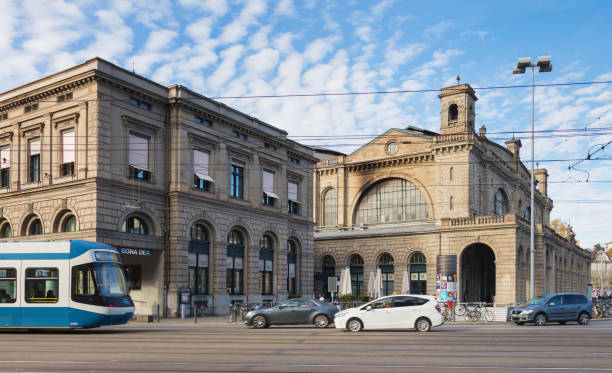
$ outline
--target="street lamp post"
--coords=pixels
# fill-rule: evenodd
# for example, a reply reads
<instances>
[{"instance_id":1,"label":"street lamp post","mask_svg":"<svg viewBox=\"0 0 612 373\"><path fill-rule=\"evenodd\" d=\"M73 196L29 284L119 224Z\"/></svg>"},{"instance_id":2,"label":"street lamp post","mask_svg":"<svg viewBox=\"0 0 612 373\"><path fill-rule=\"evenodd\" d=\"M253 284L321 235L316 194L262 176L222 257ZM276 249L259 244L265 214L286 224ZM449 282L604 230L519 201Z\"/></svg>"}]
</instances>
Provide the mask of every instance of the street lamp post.
<instances>
[{"instance_id":1,"label":"street lamp post","mask_svg":"<svg viewBox=\"0 0 612 373\"><path fill-rule=\"evenodd\" d=\"M513 70L513 74L524 74L527 67L530 67L532 71L532 115L531 138L531 176L530 199L530 298L535 297L535 202L534 204L535 196L534 159L534 133L535 101L535 67L539 67L539 72L550 72L552 68L551 60L550 56L539 56L535 64L531 63L531 58L527 57L519 58L517 65Z\"/></svg>"}]
</instances>

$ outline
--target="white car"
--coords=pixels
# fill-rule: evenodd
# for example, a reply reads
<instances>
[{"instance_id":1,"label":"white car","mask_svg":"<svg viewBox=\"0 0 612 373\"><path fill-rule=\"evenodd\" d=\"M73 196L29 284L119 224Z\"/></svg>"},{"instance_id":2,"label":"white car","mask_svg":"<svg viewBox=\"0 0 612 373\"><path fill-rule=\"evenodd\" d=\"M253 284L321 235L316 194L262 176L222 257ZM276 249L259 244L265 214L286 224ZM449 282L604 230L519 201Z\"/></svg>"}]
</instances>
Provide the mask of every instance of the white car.
<instances>
[{"instance_id":1,"label":"white car","mask_svg":"<svg viewBox=\"0 0 612 373\"><path fill-rule=\"evenodd\" d=\"M442 325L444 322L440 306L434 296L424 295L409 295L396 295L379 298L363 306L349 309L336 313L334 320L335 327L338 329L347 329L350 331L357 332L363 329L415 329L420 332L428 332L432 327Z\"/></svg>"}]
</instances>

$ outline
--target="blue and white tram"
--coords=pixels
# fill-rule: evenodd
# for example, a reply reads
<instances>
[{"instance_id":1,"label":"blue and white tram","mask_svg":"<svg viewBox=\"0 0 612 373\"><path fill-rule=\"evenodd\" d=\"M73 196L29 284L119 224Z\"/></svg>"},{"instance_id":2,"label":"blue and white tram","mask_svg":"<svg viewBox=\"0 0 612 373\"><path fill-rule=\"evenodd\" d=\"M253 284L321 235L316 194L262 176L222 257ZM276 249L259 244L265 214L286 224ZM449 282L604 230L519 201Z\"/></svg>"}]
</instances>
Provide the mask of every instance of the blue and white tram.
<instances>
[{"instance_id":1,"label":"blue and white tram","mask_svg":"<svg viewBox=\"0 0 612 373\"><path fill-rule=\"evenodd\" d=\"M36 241L4 242L0 243L0 327L33 328L88 328L106 325L125 324L134 314L134 304L129 296L118 251L108 246L99 243L76 240L69 241Z\"/></svg>"}]
</instances>

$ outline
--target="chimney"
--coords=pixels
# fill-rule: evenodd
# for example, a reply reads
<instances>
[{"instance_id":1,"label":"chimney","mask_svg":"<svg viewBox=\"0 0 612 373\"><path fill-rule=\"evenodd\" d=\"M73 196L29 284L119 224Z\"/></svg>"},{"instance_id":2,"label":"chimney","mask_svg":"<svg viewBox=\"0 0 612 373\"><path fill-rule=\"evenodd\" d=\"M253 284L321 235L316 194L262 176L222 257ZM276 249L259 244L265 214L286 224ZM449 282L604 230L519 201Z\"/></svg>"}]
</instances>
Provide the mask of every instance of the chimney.
<instances>
[{"instance_id":1,"label":"chimney","mask_svg":"<svg viewBox=\"0 0 612 373\"><path fill-rule=\"evenodd\" d=\"M513 167L516 172L519 169L520 155L520 149L522 146L520 139L513 139L505 142L506 145L508 149L513 155Z\"/></svg>"},{"instance_id":2,"label":"chimney","mask_svg":"<svg viewBox=\"0 0 612 373\"><path fill-rule=\"evenodd\" d=\"M480 128L479 133L480 137L486 137L486 129L485 125L482 125Z\"/></svg>"},{"instance_id":3,"label":"chimney","mask_svg":"<svg viewBox=\"0 0 612 373\"><path fill-rule=\"evenodd\" d=\"M536 181L539 186L539 190L540 192L543 196L547 196L547 182L548 174L546 169L535 169L534 172L534 177Z\"/></svg>"}]
</instances>

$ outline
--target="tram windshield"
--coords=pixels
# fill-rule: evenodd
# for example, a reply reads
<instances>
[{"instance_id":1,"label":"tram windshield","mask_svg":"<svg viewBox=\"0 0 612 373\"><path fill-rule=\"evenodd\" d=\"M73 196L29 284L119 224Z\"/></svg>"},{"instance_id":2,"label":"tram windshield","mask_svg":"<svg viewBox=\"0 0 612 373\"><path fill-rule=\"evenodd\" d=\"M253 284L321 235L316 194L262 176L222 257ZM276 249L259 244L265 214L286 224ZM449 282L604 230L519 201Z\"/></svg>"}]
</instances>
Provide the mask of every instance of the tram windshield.
<instances>
[{"instance_id":1,"label":"tram windshield","mask_svg":"<svg viewBox=\"0 0 612 373\"><path fill-rule=\"evenodd\" d=\"M107 297L119 297L128 295L127 288L121 265L119 263L107 262L99 263L101 262L92 263L95 274L95 280L100 296Z\"/></svg>"}]
</instances>

